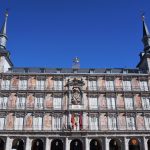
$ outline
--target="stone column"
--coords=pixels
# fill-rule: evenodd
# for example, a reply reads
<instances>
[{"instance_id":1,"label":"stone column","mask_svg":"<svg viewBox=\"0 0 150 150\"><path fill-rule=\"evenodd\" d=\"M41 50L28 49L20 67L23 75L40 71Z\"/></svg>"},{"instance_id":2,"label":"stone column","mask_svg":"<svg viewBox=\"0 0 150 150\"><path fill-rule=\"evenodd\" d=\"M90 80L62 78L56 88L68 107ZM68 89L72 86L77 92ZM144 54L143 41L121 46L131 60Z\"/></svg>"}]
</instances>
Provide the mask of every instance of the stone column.
<instances>
[{"instance_id":1,"label":"stone column","mask_svg":"<svg viewBox=\"0 0 150 150\"><path fill-rule=\"evenodd\" d=\"M125 150L129 150L129 138L128 140L125 136L124 139L124 145L125 149L124 147Z\"/></svg>"},{"instance_id":2,"label":"stone column","mask_svg":"<svg viewBox=\"0 0 150 150\"><path fill-rule=\"evenodd\" d=\"M109 140L106 136L105 141L105 150L109 150L109 146L110 138Z\"/></svg>"},{"instance_id":3,"label":"stone column","mask_svg":"<svg viewBox=\"0 0 150 150\"><path fill-rule=\"evenodd\" d=\"M9 137L7 137L6 142L5 150L11 150L12 149L12 145L13 139L12 139Z\"/></svg>"},{"instance_id":4,"label":"stone column","mask_svg":"<svg viewBox=\"0 0 150 150\"><path fill-rule=\"evenodd\" d=\"M51 140L48 138L46 138L46 143L45 150L50 150L51 146Z\"/></svg>"},{"instance_id":5,"label":"stone column","mask_svg":"<svg viewBox=\"0 0 150 150\"><path fill-rule=\"evenodd\" d=\"M85 141L85 150L89 150L89 140L86 136Z\"/></svg>"},{"instance_id":6,"label":"stone column","mask_svg":"<svg viewBox=\"0 0 150 150\"><path fill-rule=\"evenodd\" d=\"M65 144L65 150L70 150L70 143L68 139L68 137L66 137Z\"/></svg>"},{"instance_id":7,"label":"stone column","mask_svg":"<svg viewBox=\"0 0 150 150\"><path fill-rule=\"evenodd\" d=\"M147 145L148 140L148 138L147 140L144 136L143 139L143 150L148 150L148 143Z\"/></svg>"},{"instance_id":8,"label":"stone column","mask_svg":"<svg viewBox=\"0 0 150 150\"><path fill-rule=\"evenodd\" d=\"M32 144L32 139L31 139L28 137L27 136L26 142L26 146L25 150L31 150Z\"/></svg>"}]
</instances>

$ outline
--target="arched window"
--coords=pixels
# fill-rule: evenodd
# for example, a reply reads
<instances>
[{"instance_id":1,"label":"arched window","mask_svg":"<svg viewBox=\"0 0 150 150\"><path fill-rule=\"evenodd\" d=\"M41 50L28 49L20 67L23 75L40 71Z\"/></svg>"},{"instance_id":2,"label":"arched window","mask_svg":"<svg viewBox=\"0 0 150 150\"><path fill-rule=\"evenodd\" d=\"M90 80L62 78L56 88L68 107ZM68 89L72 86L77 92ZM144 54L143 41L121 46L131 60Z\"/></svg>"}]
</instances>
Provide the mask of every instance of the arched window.
<instances>
[{"instance_id":1,"label":"arched window","mask_svg":"<svg viewBox=\"0 0 150 150\"><path fill-rule=\"evenodd\" d=\"M59 139L54 139L51 144L51 150L63 150L63 142Z\"/></svg>"},{"instance_id":2,"label":"arched window","mask_svg":"<svg viewBox=\"0 0 150 150\"><path fill-rule=\"evenodd\" d=\"M131 140L130 138L129 145L129 150L140 150L140 147L139 142L136 138L132 138Z\"/></svg>"},{"instance_id":3,"label":"arched window","mask_svg":"<svg viewBox=\"0 0 150 150\"><path fill-rule=\"evenodd\" d=\"M32 146L31 150L44 150L43 145L43 141L40 139L36 139L32 141Z\"/></svg>"},{"instance_id":4,"label":"arched window","mask_svg":"<svg viewBox=\"0 0 150 150\"><path fill-rule=\"evenodd\" d=\"M14 139L12 145L12 149L19 150L24 150L24 141L21 139Z\"/></svg>"},{"instance_id":5,"label":"arched window","mask_svg":"<svg viewBox=\"0 0 150 150\"><path fill-rule=\"evenodd\" d=\"M75 139L71 141L70 146L70 150L83 150L83 146L81 141L79 139Z\"/></svg>"},{"instance_id":6,"label":"arched window","mask_svg":"<svg viewBox=\"0 0 150 150\"><path fill-rule=\"evenodd\" d=\"M92 141L91 139L90 146L90 150L102 150L100 142L97 140L93 139Z\"/></svg>"},{"instance_id":7,"label":"arched window","mask_svg":"<svg viewBox=\"0 0 150 150\"><path fill-rule=\"evenodd\" d=\"M0 138L0 150L5 150L5 144L3 140L3 139Z\"/></svg>"},{"instance_id":8,"label":"arched window","mask_svg":"<svg viewBox=\"0 0 150 150\"><path fill-rule=\"evenodd\" d=\"M121 150L121 145L119 141L114 139L112 139L109 144L109 149L112 150Z\"/></svg>"}]
</instances>

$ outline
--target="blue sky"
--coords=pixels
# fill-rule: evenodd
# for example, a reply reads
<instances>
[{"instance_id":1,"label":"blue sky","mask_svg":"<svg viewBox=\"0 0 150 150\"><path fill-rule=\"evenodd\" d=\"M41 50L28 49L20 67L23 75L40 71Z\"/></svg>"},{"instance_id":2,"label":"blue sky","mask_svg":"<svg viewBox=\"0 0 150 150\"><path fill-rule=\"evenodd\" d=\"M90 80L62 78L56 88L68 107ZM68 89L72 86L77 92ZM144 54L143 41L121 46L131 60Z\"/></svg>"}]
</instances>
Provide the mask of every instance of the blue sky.
<instances>
[{"instance_id":1,"label":"blue sky","mask_svg":"<svg viewBox=\"0 0 150 150\"><path fill-rule=\"evenodd\" d=\"M146 21L149 27L150 25L150 0L0 0L0 25L3 23L5 8L9 8L8 35L9 40L7 46L11 53L11 58L15 66L19 67L47 67L58 68L56 67L68 68L72 66L72 59L77 55L80 59L81 68L134 68L139 61L139 52L143 50L143 46L141 41L142 35L142 29L141 12L145 11Z\"/></svg>"}]
</instances>

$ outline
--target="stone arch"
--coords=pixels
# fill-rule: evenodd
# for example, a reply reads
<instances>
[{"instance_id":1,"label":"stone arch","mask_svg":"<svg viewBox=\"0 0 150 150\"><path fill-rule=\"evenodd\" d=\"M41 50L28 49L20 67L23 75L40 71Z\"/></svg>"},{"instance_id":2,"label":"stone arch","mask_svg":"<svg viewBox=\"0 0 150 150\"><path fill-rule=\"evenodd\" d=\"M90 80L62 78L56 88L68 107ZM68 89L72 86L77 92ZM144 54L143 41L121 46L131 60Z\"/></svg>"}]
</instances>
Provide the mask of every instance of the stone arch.
<instances>
[{"instance_id":1,"label":"stone arch","mask_svg":"<svg viewBox=\"0 0 150 150\"><path fill-rule=\"evenodd\" d=\"M39 139L34 139L32 142L32 146L31 150L44 150L44 145L43 140Z\"/></svg>"},{"instance_id":2,"label":"stone arch","mask_svg":"<svg viewBox=\"0 0 150 150\"><path fill-rule=\"evenodd\" d=\"M51 144L51 150L63 150L63 144L62 140L58 139L54 139Z\"/></svg>"},{"instance_id":3,"label":"stone arch","mask_svg":"<svg viewBox=\"0 0 150 150\"><path fill-rule=\"evenodd\" d=\"M92 139L90 142L90 150L102 150L101 142L97 139Z\"/></svg>"},{"instance_id":4,"label":"stone arch","mask_svg":"<svg viewBox=\"0 0 150 150\"><path fill-rule=\"evenodd\" d=\"M25 149L24 146L25 148L24 141L21 139L17 139L19 138L15 139L14 139L12 143L12 149L20 150L24 150Z\"/></svg>"},{"instance_id":5,"label":"stone arch","mask_svg":"<svg viewBox=\"0 0 150 150\"><path fill-rule=\"evenodd\" d=\"M81 140L79 139L75 139L71 141L70 146L70 150L83 150L83 144Z\"/></svg>"},{"instance_id":6,"label":"stone arch","mask_svg":"<svg viewBox=\"0 0 150 150\"><path fill-rule=\"evenodd\" d=\"M138 139L136 138L131 138L129 142L129 150L140 150L140 144Z\"/></svg>"},{"instance_id":7,"label":"stone arch","mask_svg":"<svg viewBox=\"0 0 150 150\"><path fill-rule=\"evenodd\" d=\"M109 143L109 149L112 150L121 150L121 144L120 140L116 139L111 139Z\"/></svg>"},{"instance_id":8,"label":"stone arch","mask_svg":"<svg viewBox=\"0 0 150 150\"><path fill-rule=\"evenodd\" d=\"M3 139L1 137L0 139L0 150L5 150L5 143Z\"/></svg>"}]
</instances>

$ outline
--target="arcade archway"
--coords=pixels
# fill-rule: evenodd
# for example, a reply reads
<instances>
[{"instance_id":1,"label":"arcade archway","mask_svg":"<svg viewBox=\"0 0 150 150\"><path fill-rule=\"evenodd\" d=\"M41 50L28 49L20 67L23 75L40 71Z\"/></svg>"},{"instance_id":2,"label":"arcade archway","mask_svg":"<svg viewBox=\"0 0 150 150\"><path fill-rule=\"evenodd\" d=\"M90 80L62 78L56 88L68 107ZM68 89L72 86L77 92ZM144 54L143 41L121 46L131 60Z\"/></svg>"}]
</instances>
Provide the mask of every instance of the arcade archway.
<instances>
[{"instance_id":1,"label":"arcade archway","mask_svg":"<svg viewBox=\"0 0 150 150\"><path fill-rule=\"evenodd\" d=\"M59 139L54 139L51 144L51 150L63 150L63 142Z\"/></svg>"},{"instance_id":2,"label":"arcade archway","mask_svg":"<svg viewBox=\"0 0 150 150\"><path fill-rule=\"evenodd\" d=\"M136 138L132 138L131 140L130 138L129 145L129 150L140 150L140 146L139 142Z\"/></svg>"},{"instance_id":3,"label":"arcade archway","mask_svg":"<svg viewBox=\"0 0 150 150\"><path fill-rule=\"evenodd\" d=\"M24 150L24 141L21 139L14 139L12 145L12 149L19 150Z\"/></svg>"},{"instance_id":4,"label":"arcade archway","mask_svg":"<svg viewBox=\"0 0 150 150\"><path fill-rule=\"evenodd\" d=\"M44 142L40 139L36 139L32 141L32 146L31 150L44 150L43 143Z\"/></svg>"},{"instance_id":5,"label":"arcade archway","mask_svg":"<svg viewBox=\"0 0 150 150\"><path fill-rule=\"evenodd\" d=\"M109 150L121 150L121 145L119 141L115 139L112 139L109 144Z\"/></svg>"},{"instance_id":6,"label":"arcade archway","mask_svg":"<svg viewBox=\"0 0 150 150\"><path fill-rule=\"evenodd\" d=\"M83 146L81 141L79 139L75 139L71 141L70 146L70 150L83 150Z\"/></svg>"},{"instance_id":7,"label":"arcade archway","mask_svg":"<svg viewBox=\"0 0 150 150\"><path fill-rule=\"evenodd\" d=\"M4 140L0 138L0 150L5 150L5 142L3 141Z\"/></svg>"},{"instance_id":8,"label":"arcade archway","mask_svg":"<svg viewBox=\"0 0 150 150\"><path fill-rule=\"evenodd\" d=\"M93 139L92 141L91 139L90 146L90 150L102 150L101 145L99 141L95 139Z\"/></svg>"}]
</instances>

